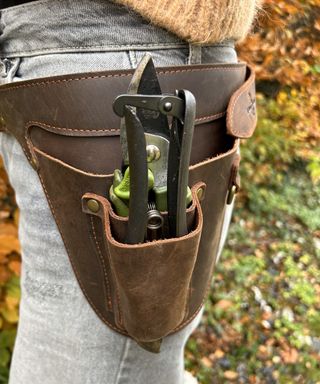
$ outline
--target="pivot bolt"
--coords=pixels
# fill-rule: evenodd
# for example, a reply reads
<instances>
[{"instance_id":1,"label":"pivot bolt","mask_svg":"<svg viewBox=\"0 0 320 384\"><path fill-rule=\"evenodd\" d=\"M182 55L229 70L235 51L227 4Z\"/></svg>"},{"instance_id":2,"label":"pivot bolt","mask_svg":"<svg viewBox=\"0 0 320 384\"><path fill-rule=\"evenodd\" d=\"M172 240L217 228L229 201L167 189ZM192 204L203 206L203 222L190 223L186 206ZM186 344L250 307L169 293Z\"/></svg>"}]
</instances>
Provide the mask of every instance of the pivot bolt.
<instances>
[{"instance_id":1,"label":"pivot bolt","mask_svg":"<svg viewBox=\"0 0 320 384\"><path fill-rule=\"evenodd\" d=\"M164 111L169 112L172 110L172 103L170 102L165 102L165 103L163 107Z\"/></svg>"}]
</instances>

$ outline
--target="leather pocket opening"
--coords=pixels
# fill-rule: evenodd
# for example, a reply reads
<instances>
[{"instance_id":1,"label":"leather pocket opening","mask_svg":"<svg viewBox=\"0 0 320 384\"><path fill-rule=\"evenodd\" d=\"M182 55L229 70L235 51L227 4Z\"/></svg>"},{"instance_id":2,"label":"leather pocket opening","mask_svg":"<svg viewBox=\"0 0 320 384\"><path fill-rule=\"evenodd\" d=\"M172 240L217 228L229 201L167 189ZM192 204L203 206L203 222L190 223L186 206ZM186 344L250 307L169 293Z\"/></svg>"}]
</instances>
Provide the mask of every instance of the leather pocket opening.
<instances>
[{"instance_id":1,"label":"leather pocket opening","mask_svg":"<svg viewBox=\"0 0 320 384\"><path fill-rule=\"evenodd\" d=\"M204 183L199 183L192 188L193 205L189 211L190 218L194 215L191 231L185 236L178 238L163 239L139 244L125 244L118 241L113 236L111 226L111 220L119 220L118 224L125 226L125 221L121 218L112 215L112 207L106 198L90 193L85 194L82 199L83 211L88 214L99 216L104 229L104 246L110 262L113 278L117 293L117 303L114 307L119 309L115 312L117 325L126 330L131 337L139 341L148 342L162 338L170 333L181 324L188 315L187 311L192 273L196 262L203 224L203 219L200 201L197 195L197 191L200 187L204 187ZM99 204L99 209L95 214L87 208L88 199L95 199Z\"/></svg>"},{"instance_id":2,"label":"leather pocket opening","mask_svg":"<svg viewBox=\"0 0 320 384\"><path fill-rule=\"evenodd\" d=\"M122 155L120 142L119 129L113 128L103 128L91 130L52 126L44 123L36 122L30 122L26 128L26 136L31 154L36 158L35 153L37 150L70 166L87 173L102 174L111 174L117 168L121 168L122 160ZM201 118L196 121L190 164L194 165L207 159L228 151L233 147L235 139L231 136L226 134L225 119L225 114L221 113L212 118Z\"/></svg>"},{"instance_id":3,"label":"leather pocket opening","mask_svg":"<svg viewBox=\"0 0 320 384\"><path fill-rule=\"evenodd\" d=\"M109 215L110 223L111 234L116 241L121 243L125 243L125 239L127 231L128 223L128 218L124 217L118 216L111 207L109 211ZM191 205L186 209L188 234L194 229L196 225L196 203L193 198ZM168 212L160 212L164 220L163 227L163 234L162 239L166 239L170 238L169 233Z\"/></svg>"}]
</instances>

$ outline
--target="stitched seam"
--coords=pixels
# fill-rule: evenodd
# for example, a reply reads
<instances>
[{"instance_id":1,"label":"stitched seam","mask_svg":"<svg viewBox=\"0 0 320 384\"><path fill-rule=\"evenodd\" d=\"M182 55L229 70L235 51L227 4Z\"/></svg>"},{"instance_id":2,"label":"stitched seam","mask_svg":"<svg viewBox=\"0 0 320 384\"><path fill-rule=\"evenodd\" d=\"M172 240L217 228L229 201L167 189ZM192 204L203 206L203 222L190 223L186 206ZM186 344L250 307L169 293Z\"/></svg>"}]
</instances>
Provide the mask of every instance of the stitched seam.
<instances>
[{"instance_id":1,"label":"stitched seam","mask_svg":"<svg viewBox=\"0 0 320 384\"><path fill-rule=\"evenodd\" d=\"M160 49L163 47L172 47L172 49L179 48L187 48L187 45L182 43L159 43L161 44L153 43L133 43L130 45L115 44L111 45L106 44L100 45L94 45L72 46L67 45L63 47L53 47L43 48L39 49L23 50L24 53L40 52L53 50L58 52L63 51L67 49L72 50L76 50L90 48L121 48L125 50L133 46L138 48L141 47L154 47L154 49ZM10 56L21 51L9 51Z\"/></svg>"},{"instance_id":2,"label":"stitched seam","mask_svg":"<svg viewBox=\"0 0 320 384\"><path fill-rule=\"evenodd\" d=\"M171 74L189 72L194 72L213 71L218 71L216 70L225 71L232 71L237 70L242 67L236 66L238 67L224 67L212 68L208 67L204 68L183 69L175 70L166 70L156 72L159 74Z\"/></svg>"},{"instance_id":3,"label":"stitched seam","mask_svg":"<svg viewBox=\"0 0 320 384\"><path fill-rule=\"evenodd\" d=\"M25 149L23 145L20 144L22 149L30 164L32 167L31 162L31 158Z\"/></svg>"},{"instance_id":4,"label":"stitched seam","mask_svg":"<svg viewBox=\"0 0 320 384\"><path fill-rule=\"evenodd\" d=\"M127 77L132 76L132 73L122 73L124 74L101 75L80 77L78 78L65 79L34 82L30 84L26 84L18 85L13 87L3 88L0 87L0 91L10 91L21 88L25 88L34 87L39 85L43 85L45 86L51 84L67 83L67 82L87 80L94 79L111 78L122 77ZM157 72L159 74L167 74L184 73L193 72L216 71L233 71L238 70L243 67L238 65L233 67L222 67L212 68L208 67L204 68L200 68L173 70L165 70Z\"/></svg>"},{"instance_id":5,"label":"stitched seam","mask_svg":"<svg viewBox=\"0 0 320 384\"><path fill-rule=\"evenodd\" d=\"M68 168L75 172L77 172L86 176L91 177L101 177L103 178L112 176L114 174L97 174L90 172L85 171L73 166L72 166L65 162L57 158L50 155L43 151L42 151L36 147L33 147L36 153L38 153L47 159L49 159L49 160L57 163L61 166Z\"/></svg>"},{"instance_id":6,"label":"stitched seam","mask_svg":"<svg viewBox=\"0 0 320 384\"><path fill-rule=\"evenodd\" d=\"M169 333L171 334L178 331L184 327L192 321L197 315L201 309L207 299L207 296L209 292L211 284L212 279L209 278L209 281L205 290L204 298L203 299L199 307L198 307L193 315L185 321L175 328L174 327L173 331ZM213 266L213 270L215 267L216 266ZM237 139L236 142L238 141Z\"/></svg>"},{"instance_id":7,"label":"stitched seam","mask_svg":"<svg viewBox=\"0 0 320 384\"><path fill-rule=\"evenodd\" d=\"M44 157L50 160L58 163L62 166L72 169L73 171L81 173L87 175L85 176L102 177L108 177L113 175L111 174L95 174L86 172L72 166L52 156L51 156L35 147L35 152L40 154ZM215 156L216 157L211 157L205 160L190 166L189 165L189 170L195 169L196 168L206 163L206 162L215 161L229 155L231 153L235 150L237 141L239 139L236 139L234 144L232 148L226 152L224 152ZM31 159L27 156L29 160ZM169 240L171 239L166 239Z\"/></svg>"},{"instance_id":8,"label":"stitched seam","mask_svg":"<svg viewBox=\"0 0 320 384\"><path fill-rule=\"evenodd\" d=\"M107 255L109 262L110 267L113 274L114 280L114 285L116 296L117 304L117 308L119 315L119 322L123 327L123 317L120 302L120 296L117 281L115 270L112 262L110 249L109 246L109 242L110 242L106 233L104 233L103 234L107 240ZM105 232L107 231L106 227L107 229L106 223L108 223L109 230L111 235L111 227L110 218L108 217L106 221L106 215L110 216L109 214L109 210L105 208L104 204L103 207L103 214L104 214L102 222L103 227L104 231Z\"/></svg>"},{"instance_id":9,"label":"stitched seam","mask_svg":"<svg viewBox=\"0 0 320 384\"><path fill-rule=\"evenodd\" d=\"M112 310L112 305L110 289L110 285L109 281L106 267L104 258L101 251L96 235L96 232L94 227L93 218L94 217L90 216L90 219L92 231L96 247L98 253L103 269L104 278L105 278L106 287L107 304L109 309Z\"/></svg>"},{"instance_id":10,"label":"stitched seam","mask_svg":"<svg viewBox=\"0 0 320 384\"><path fill-rule=\"evenodd\" d=\"M29 128L26 124L25 126L25 133L24 137L27 144L28 149L31 156L31 158L29 159L31 163L31 167L32 165L34 168L34 164L32 164L34 161L36 165L36 169L38 166L37 161L38 161L35 153L33 144L29 135Z\"/></svg>"},{"instance_id":11,"label":"stitched seam","mask_svg":"<svg viewBox=\"0 0 320 384\"><path fill-rule=\"evenodd\" d=\"M120 129L116 129L112 128L108 129L83 129L71 128L59 127L52 125L44 123L37 121L28 121L27 126L36 125L40 127L45 129L45 127L50 128L57 130L67 131L86 132L120 132Z\"/></svg>"},{"instance_id":12,"label":"stitched seam","mask_svg":"<svg viewBox=\"0 0 320 384\"><path fill-rule=\"evenodd\" d=\"M44 129L48 128L52 128L53 130L57 130L75 132L119 132L120 134L120 129L113 128L99 129L85 129L71 128L59 127L45 123L37 121L27 121L29 122L25 125L32 126L37 126ZM222 117L226 115L226 111L211 115L200 117L195 119L195 122L199 122L204 121L215 118L216 119Z\"/></svg>"},{"instance_id":13,"label":"stitched seam","mask_svg":"<svg viewBox=\"0 0 320 384\"><path fill-rule=\"evenodd\" d=\"M213 118L217 118L222 117L227 114L226 113L225 111L223 112L222 112L212 115L201 117L195 119L195 122L197 122Z\"/></svg>"},{"instance_id":14,"label":"stitched seam","mask_svg":"<svg viewBox=\"0 0 320 384\"><path fill-rule=\"evenodd\" d=\"M37 126L44 129L48 128L52 128L53 130L57 130L75 132L120 132L120 129L113 128L99 129L85 129L71 128L59 127L45 123L31 120L26 123L26 126L30 127L31 126ZM222 117L226 115L226 111L211 115L200 117L195 119L195 122L199 122L204 121L215 118L216 119ZM26 140L28 139L25 136Z\"/></svg>"},{"instance_id":15,"label":"stitched seam","mask_svg":"<svg viewBox=\"0 0 320 384\"><path fill-rule=\"evenodd\" d=\"M184 319L188 317L189 301L190 303L191 293L192 277L198 256L202 230L203 228L203 214L200 200L199 199L196 194L196 205L195 209L197 213L198 217L198 221L197 226L199 225L201 220L202 220L201 231L197 248L197 254L194 263L188 286L187 293L187 298L184 310L184 315L183 317ZM202 185L205 183L201 182L197 182L193 187L196 191Z\"/></svg>"},{"instance_id":16,"label":"stitched seam","mask_svg":"<svg viewBox=\"0 0 320 384\"><path fill-rule=\"evenodd\" d=\"M235 140L234 144L232 148L226 152L224 152L213 157L211 157L198 163L189 166L189 170L195 169L200 166L204 165L205 163L213 161L218 161L216 160L221 159L227 156L236 150L238 146L236 142L240 139L235 139Z\"/></svg>"},{"instance_id":17,"label":"stitched seam","mask_svg":"<svg viewBox=\"0 0 320 384\"><path fill-rule=\"evenodd\" d=\"M173 333L178 331L183 328L191 322L197 315L201 309L205 302L208 291L208 289L207 288L205 295L204 294L205 298L202 301L200 305L196 310L192 316L175 328L169 333L169 335ZM210 282L208 285L209 288L210 284Z\"/></svg>"},{"instance_id":18,"label":"stitched seam","mask_svg":"<svg viewBox=\"0 0 320 384\"><path fill-rule=\"evenodd\" d=\"M0 91L3 91L8 90L8 91L21 88L26 88L38 86L44 86L52 84L66 83L74 81L78 81L94 79L110 78L117 77L125 77L132 76L132 74L130 73L125 73L123 74L103 75L97 76L99 75L93 76L91 76L76 78L67 79L53 80L44 81L34 82L30 84L26 84L18 85L13 87L9 87L6 89L1 89L1 87L0 86Z\"/></svg>"}]
</instances>

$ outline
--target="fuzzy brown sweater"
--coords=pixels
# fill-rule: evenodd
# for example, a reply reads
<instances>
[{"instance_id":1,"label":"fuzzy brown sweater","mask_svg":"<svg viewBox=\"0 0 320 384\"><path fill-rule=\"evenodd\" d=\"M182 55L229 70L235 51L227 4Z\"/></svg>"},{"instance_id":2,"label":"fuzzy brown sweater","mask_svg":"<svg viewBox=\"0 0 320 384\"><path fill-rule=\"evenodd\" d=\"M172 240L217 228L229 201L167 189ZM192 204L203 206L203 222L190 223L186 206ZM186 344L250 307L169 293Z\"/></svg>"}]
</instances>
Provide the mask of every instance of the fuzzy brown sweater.
<instances>
[{"instance_id":1,"label":"fuzzy brown sweater","mask_svg":"<svg viewBox=\"0 0 320 384\"><path fill-rule=\"evenodd\" d=\"M249 30L255 15L257 4L260 0L114 0L114 2L124 5L134 10L154 24L164 28L189 42L203 44L208 44L220 42L226 39L240 40L247 34Z\"/></svg>"}]
</instances>

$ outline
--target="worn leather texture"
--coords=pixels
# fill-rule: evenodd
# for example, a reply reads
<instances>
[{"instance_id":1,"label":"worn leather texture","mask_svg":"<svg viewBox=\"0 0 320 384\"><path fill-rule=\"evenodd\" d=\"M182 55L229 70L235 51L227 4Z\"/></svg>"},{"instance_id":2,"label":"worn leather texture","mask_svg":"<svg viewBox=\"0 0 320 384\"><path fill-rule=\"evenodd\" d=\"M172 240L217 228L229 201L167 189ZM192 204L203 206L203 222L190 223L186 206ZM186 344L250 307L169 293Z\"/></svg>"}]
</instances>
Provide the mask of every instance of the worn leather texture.
<instances>
[{"instance_id":1,"label":"worn leather texture","mask_svg":"<svg viewBox=\"0 0 320 384\"><path fill-rule=\"evenodd\" d=\"M133 245L125 244L115 239L119 233L115 227L112 234L110 223L110 216L112 216L117 226L126 226L127 220L123 220L115 215L109 202L106 198L94 194L88 193L83 197L83 210L89 215L95 215L101 218L104 233L104 242L101 246L105 248L104 253L109 255L113 279L117 282L116 287L118 298L117 308L115 315L117 325L126 330L138 340L144 342L158 340L168 333L184 320L187 314L188 304L189 287L198 251L203 222L203 216L197 194L198 188L204 187L201 182L192 188L193 205L188 213L193 219L189 226L189 233L179 238L169 238ZM87 201L93 198L100 203L98 213L92 213L87 206Z\"/></svg>"},{"instance_id":2,"label":"worn leather texture","mask_svg":"<svg viewBox=\"0 0 320 384\"><path fill-rule=\"evenodd\" d=\"M0 128L14 135L21 145L30 163L37 171L81 289L92 307L100 318L114 330L144 342L152 341L179 330L192 320L201 309L212 274L217 254L227 197L231 184L236 184L239 138L248 137L253 133L256 120L253 116L254 102L254 74L244 63L225 65L205 65L158 68L157 72L163 93L172 93L177 89L188 89L194 94L197 102L196 123L189 172L189 183L193 193L193 204L188 213L189 235L178 239L166 239L138 245L128 245L122 243L127 219L116 217L108 201L108 192L112 182L114 169L121 167L121 153L119 135L119 118L112 112L112 104L115 97L126 92L133 70L113 71L54 77L9 84L0 87ZM95 215L87 210L86 201L91 195L99 202L99 210ZM200 203L195 193L201 185L205 186L205 194Z\"/></svg>"}]
</instances>

